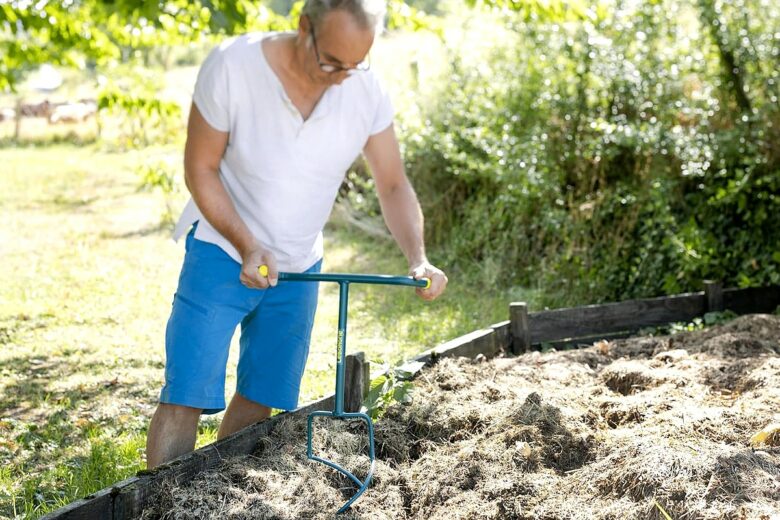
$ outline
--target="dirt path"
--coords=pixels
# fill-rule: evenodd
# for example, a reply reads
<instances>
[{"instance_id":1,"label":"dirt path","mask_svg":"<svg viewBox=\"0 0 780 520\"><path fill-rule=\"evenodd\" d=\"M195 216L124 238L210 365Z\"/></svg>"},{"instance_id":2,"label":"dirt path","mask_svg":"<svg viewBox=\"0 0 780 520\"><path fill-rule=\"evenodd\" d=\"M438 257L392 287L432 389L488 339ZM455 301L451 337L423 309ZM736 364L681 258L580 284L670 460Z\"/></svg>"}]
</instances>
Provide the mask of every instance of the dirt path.
<instances>
[{"instance_id":1,"label":"dirt path","mask_svg":"<svg viewBox=\"0 0 780 520\"><path fill-rule=\"evenodd\" d=\"M417 378L413 404L393 406L377 425L377 470L375 482L345 518L433 519L667 519L683 520L719 518L777 520L780 511L780 438L769 438L769 445L750 447L750 436L773 422L780 423L780 316L752 315L706 330L665 337L642 337L601 344L582 350L497 358L489 361L444 360ZM208 473L186 487L167 486L160 494L160 502L144 518L329 518L351 493L345 480L320 464L308 463L305 454L305 419L284 420L254 457L229 460L218 473ZM328 457L359 453L365 438L360 431L321 425L316 444ZM366 458L355 455L341 461L361 475L366 465Z\"/></svg>"}]
</instances>

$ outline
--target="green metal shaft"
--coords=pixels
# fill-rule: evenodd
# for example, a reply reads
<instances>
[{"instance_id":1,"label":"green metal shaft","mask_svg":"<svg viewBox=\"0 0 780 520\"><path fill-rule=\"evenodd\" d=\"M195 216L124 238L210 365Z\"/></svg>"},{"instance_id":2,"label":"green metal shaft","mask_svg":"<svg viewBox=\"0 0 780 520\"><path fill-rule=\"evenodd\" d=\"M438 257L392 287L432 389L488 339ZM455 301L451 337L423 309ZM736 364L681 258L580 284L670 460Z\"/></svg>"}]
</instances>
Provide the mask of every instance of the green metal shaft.
<instances>
[{"instance_id":1,"label":"green metal shaft","mask_svg":"<svg viewBox=\"0 0 780 520\"><path fill-rule=\"evenodd\" d=\"M278 280L300 281L346 282L351 283L375 284L394 285L422 287L426 287L428 283L427 279L423 279L417 280L409 276L371 275L365 274L325 273L294 273L280 272Z\"/></svg>"}]
</instances>

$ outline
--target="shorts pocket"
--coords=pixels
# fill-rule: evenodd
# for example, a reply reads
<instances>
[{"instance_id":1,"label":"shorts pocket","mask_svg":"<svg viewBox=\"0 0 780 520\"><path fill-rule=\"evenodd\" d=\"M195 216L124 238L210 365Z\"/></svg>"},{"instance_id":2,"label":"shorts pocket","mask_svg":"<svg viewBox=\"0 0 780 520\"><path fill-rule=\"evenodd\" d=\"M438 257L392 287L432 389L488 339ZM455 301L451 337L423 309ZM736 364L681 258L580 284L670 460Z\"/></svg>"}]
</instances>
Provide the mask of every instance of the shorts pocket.
<instances>
[{"instance_id":1,"label":"shorts pocket","mask_svg":"<svg viewBox=\"0 0 780 520\"><path fill-rule=\"evenodd\" d=\"M188 308L205 318L210 320L213 316L213 312L206 307L181 294L178 291L174 296L174 307L178 303Z\"/></svg>"}]
</instances>

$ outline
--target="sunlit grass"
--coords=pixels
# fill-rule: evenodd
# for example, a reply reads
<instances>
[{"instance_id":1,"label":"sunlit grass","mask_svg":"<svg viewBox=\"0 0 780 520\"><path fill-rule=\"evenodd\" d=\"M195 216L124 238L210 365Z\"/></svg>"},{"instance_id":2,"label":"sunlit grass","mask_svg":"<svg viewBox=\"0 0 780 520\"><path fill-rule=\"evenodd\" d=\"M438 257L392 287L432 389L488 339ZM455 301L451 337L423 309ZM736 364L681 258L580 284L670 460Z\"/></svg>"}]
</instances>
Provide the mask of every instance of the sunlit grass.
<instances>
[{"instance_id":1,"label":"sunlit grass","mask_svg":"<svg viewBox=\"0 0 780 520\"><path fill-rule=\"evenodd\" d=\"M48 461L42 461L38 464L6 465L0 471L0 495L4 509L0 513L14 517L36 517L117 482L133 474L144 467L142 452L145 445L145 432L124 432L115 436L111 430L92 427L83 431L80 442L64 442L56 436L47 437L45 432L29 428L22 436L21 442L30 442L33 438L51 452L55 450Z\"/></svg>"}]
</instances>

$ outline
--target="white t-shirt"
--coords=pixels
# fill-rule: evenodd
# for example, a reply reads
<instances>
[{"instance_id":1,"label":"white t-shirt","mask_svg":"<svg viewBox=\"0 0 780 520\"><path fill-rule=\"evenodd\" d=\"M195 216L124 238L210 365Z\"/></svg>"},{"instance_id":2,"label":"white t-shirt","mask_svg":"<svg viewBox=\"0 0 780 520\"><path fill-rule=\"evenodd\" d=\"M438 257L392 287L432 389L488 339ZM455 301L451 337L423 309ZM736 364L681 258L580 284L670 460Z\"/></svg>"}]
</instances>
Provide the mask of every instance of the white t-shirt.
<instances>
[{"instance_id":1,"label":"white t-shirt","mask_svg":"<svg viewBox=\"0 0 780 520\"><path fill-rule=\"evenodd\" d=\"M252 33L226 41L211 52L201 67L193 94L193 101L207 122L216 130L229 133L228 143L219 167L220 178L238 213L254 236L274 253L281 271L303 272L323 256L322 232L347 169L361 152L369 137L388 128L393 120L393 109L388 95L371 71L355 73L338 85L328 87L306 122L286 94L280 81L269 65L262 50L261 41L270 34ZM200 221L195 233L197 239L215 244L240 263L241 257L231 243L212 227L190 198L173 232L175 241L186 233L195 221Z\"/></svg>"}]
</instances>

